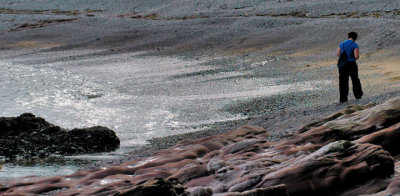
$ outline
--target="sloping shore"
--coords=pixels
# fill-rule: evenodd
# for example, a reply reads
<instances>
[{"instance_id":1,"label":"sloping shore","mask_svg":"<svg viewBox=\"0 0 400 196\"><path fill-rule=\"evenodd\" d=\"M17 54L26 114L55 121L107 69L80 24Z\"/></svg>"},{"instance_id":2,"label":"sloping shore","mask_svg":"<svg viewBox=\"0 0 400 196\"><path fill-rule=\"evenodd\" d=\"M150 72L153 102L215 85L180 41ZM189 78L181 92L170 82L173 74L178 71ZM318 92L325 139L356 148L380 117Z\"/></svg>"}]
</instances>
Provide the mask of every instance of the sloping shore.
<instances>
[{"instance_id":1,"label":"sloping shore","mask_svg":"<svg viewBox=\"0 0 400 196\"><path fill-rule=\"evenodd\" d=\"M201 113L205 116L222 113L241 118L226 120L203 121L187 125L187 130L205 130L186 134L152 139L150 145L127 155L126 159L100 162L97 166L119 163L150 155L158 150L170 147L181 141L188 141L227 132L242 125L253 125L265 128L270 136L266 136L268 142L276 142L293 134L298 126L309 123L348 106L338 104L337 75L335 50L339 42L346 38L346 33L351 30L359 32L359 43L361 47L361 58L359 62L360 75L365 94L362 100L353 100L350 93L350 104L380 103L399 95L400 74L398 54L400 50L399 34L399 2L386 0L350 1L261 1L253 0L244 2L230 1L146 1L119 1L114 4L107 0L94 2L84 1L74 4L50 1L21 1L5 0L0 3L0 59L15 63L7 66L14 68L16 64L26 68L21 76L29 75L32 67L42 70L47 74L67 70L65 75L54 74L55 81L64 76L69 78L61 82L78 81L72 88L84 86L78 90L83 92L76 98L95 102L108 93L97 89L98 82L110 75L113 64L119 69L129 66L117 67L121 63L131 64L137 51L146 57L172 57L187 60L205 61L172 73L167 69L161 69L167 77L151 87L129 82L116 86L133 94L138 93L151 97L181 95L193 100L204 96L211 104L206 108L197 102L191 103L196 107L184 107L180 104L164 107L171 111L183 111L182 116ZM86 108L79 117L91 123L105 123L104 119L90 119L100 113L114 113L115 108L106 108L90 113L91 108L79 101L80 107ZM93 73L97 65L105 65L100 68L105 74L85 86L86 78L79 78L68 74L85 70L84 74ZM182 133L169 127L164 130L155 130L154 136ZM40 103L36 105L15 99L19 106L36 107L41 111L46 111ZM287 87L288 91L271 95L269 86ZM63 110L55 115L50 114L40 115L64 121L60 116L67 114ZM9 91L0 87L1 95L7 95ZM68 97L63 94L54 94L59 97ZM125 122L135 118L129 115ZM22 107L17 115L26 111ZM118 79L129 81L127 76ZM58 84L48 83L49 88ZM71 103L62 99L61 104ZM119 123L119 119L107 120ZM271 85L267 79L274 79ZM18 85L10 82L10 86ZM131 101L133 96L126 99Z\"/></svg>"},{"instance_id":2,"label":"sloping shore","mask_svg":"<svg viewBox=\"0 0 400 196\"><path fill-rule=\"evenodd\" d=\"M5 183L0 189L3 194L49 194L72 195L80 194L87 195L136 195L147 186L153 187L153 191L168 182L152 179L156 177L179 182L170 194L164 191L165 195L178 195L175 190L181 190L179 194L183 194L181 188L176 187L181 183L191 195L250 195L254 194L299 195L362 195L383 195L399 193L397 188L398 182L398 145L400 122L400 96L378 105L352 105L341 111L307 125L296 131L294 135L279 142L269 142L265 139L269 134L261 127L243 127L226 133L184 143L157 152L148 158L129 161L119 165L79 172L71 175L46 178L33 178L24 179L22 183L17 179Z\"/></svg>"},{"instance_id":3,"label":"sloping shore","mask_svg":"<svg viewBox=\"0 0 400 196\"><path fill-rule=\"evenodd\" d=\"M113 83L118 77L123 83L112 86L116 93L110 93L111 97L132 100L137 93L146 100L152 97L175 96L188 100L202 99L210 100L208 106L192 100L193 107L183 107L175 103L157 108L167 117L176 115L173 110L198 111L206 117L208 109L223 117L229 126L252 124L264 127L277 123L287 127L273 129L280 131L294 128L308 122L311 118L302 120L295 125L289 126L278 120L299 113L292 118L303 118L300 114L322 109L326 115L340 108L332 105L337 103L338 95L335 51L338 44L345 39L347 31L354 30L360 33L358 42L361 48L361 58L359 62L360 75L365 94L364 100L355 102L350 98L351 102L360 104L379 103L395 95L400 84L398 64L399 41L399 2L370 0L366 2L350 1L346 2L316 1L261 1L253 0L244 2L228 1L215 1L211 2L193 1L183 2L171 0L159 3L154 1L83 2L79 4L51 3L47 1L17 1L8 0L0 3L2 18L0 38L1 58L28 67L28 70L16 70L16 72L30 72L29 67L54 68L51 72L63 70L65 74L54 74L53 78L68 77L71 81L83 80L71 84L76 88L84 87L81 97L94 100L108 93L106 89L96 89L99 76L102 83ZM174 57L196 61L194 65L168 66L181 63L174 60L165 64L159 63L151 73L161 70L166 78L156 83L144 84L129 80L133 74L127 65L136 61L134 50L147 57ZM72 78L68 74L81 72L85 75L93 74L94 79L89 85L85 85L90 78ZM199 122L208 128L214 126L215 117ZM101 113L113 113L109 108L102 108ZM98 70L92 69L93 65L105 65ZM115 73L111 66L126 73ZM119 95L120 91L127 91L129 96ZM17 31L11 30L22 26L28 27ZM146 81L158 79L160 75L152 78L148 77ZM195 131L203 126L188 127ZM40 114L48 119L54 115ZM52 23L44 22L56 20L61 21ZM177 112L182 116L190 114ZM27 111L22 110L14 116ZM127 120L130 116L121 116ZM167 134L175 134L173 130ZM76 20L64 21L71 18ZM216 122L216 126L223 124Z\"/></svg>"}]
</instances>

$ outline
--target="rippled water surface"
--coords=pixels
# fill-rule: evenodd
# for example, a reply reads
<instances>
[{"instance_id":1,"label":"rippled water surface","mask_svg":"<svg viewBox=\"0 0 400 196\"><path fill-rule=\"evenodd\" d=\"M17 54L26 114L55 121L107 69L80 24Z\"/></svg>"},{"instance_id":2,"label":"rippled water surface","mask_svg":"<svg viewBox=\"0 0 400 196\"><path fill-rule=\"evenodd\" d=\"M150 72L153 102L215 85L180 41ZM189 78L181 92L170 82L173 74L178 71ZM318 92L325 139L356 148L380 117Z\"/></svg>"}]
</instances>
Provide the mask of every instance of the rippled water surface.
<instances>
[{"instance_id":1,"label":"rippled water surface","mask_svg":"<svg viewBox=\"0 0 400 196\"><path fill-rule=\"evenodd\" d=\"M128 151L132 146L143 145L150 138L182 133L197 130L196 125L228 120L246 118L246 116L234 116L220 109L225 105L234 100L267 96L288 92L310 90L323 87L324 82L307 82L288 85L277 85L275 78L258 78L240 77L251 74L251 71L233 71L202 75L192 74L201 71L212 70L216 65L205 63L208 59L192 60L184 60L173 57L165 57L145 56L140 53L134 53L103 56L95 55L97 51L65 51L31 55L24 55L17 58L8 58L0 60L0 116L16 116L26 112L30 112L45 119L51 123L67 128L82 127L101 125L114 129L121 140L121 147L115 154L122 154ZM67 173L77 170L72 165L58 167L42 165L38 170L47 170L51 173L58 174L58 169ZM28 174L38 175L37 167L33 166L30 172L22 170ZM0 174L0 178L8 173L3 170ZM13 168L12 164L5 168Z\"/></svg>"}]
</instances>

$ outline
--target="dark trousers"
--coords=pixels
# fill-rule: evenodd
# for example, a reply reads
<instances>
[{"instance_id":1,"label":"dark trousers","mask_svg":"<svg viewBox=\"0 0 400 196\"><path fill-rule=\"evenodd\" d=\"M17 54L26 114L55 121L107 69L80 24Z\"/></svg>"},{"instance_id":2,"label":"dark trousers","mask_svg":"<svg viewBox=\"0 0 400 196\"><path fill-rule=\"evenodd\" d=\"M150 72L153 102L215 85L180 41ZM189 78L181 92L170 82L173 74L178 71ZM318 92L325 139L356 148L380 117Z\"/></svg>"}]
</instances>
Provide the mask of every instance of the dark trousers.
<instances>
[{"instance_id":1,"label":"dark trousers","mask_svg":"<svg viewBox=\"0 0 400 196\"><path fill-rule=\"evenodd\" d=\"M348 100L347 98L349 89L349 77L351 77L353 88L353 93L356 99L357 99L361 98L363 94L361 84L358 75L358 68L356 62L348 62L346 65L341 68L339 68L339 82L340 98L340 102L344 102Z\"/></svg>"}]
</instances>

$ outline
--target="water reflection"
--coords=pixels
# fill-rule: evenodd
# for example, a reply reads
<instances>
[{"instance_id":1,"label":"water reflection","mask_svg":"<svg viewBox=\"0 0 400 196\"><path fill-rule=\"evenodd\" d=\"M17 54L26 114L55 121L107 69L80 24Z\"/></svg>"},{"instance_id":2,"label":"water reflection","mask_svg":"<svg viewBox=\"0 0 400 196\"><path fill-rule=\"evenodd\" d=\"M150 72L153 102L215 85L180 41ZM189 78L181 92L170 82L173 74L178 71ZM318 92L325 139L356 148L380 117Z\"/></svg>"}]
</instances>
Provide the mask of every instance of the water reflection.
<instances>
[{"instance_id":1,"label":"water reflection","mask_svg":"<svg viewBox=\"0 0 400 196\"><path fill-rule=\"evenodd\" d=\"M115 154L122 155L128 151L132 146L143 145L151 138L196 131L205 124L230 120L247 118L242 115L234 115L221 109L234 100L269 96L288 92L314 90L323 87L330 82L308 82L280 85L278 78L252 77L254 73L251 69L236 70L232 68L226 68L209 59L191 60L183 60L179 58L171 57L146 56L141 53L131 53L101 56L93 54L98 51L58 51L50 53L39 53L0 60L0 116L18 116L23 113L28 112L44 118L51 123L67 128L84 127L100 125L114 129L121 140L121 147ZM76 157L72 159L66 158L48 159L31 162L7 162L0 173L0 177L15 177L27 175L42 175L67 174L76 170L89 159L93 159L93 155ZM108 159L106 154L98 159Z\"/></svg>"},{"instance_id":2,"label":"water reflection","mask_svg":"<svg viewBox=\"0 0 400 196\"><path fill-rule=\"evenodd\" d=\"M2 161L0 164L2 167L0 170L0 180L12 179L14 178L28 176L43 176L62 175L66 175L71 174L77 171L81 167L92 163L92 161L88 160L71 159L67 159L60 157L48 157L50 158L39 159L21 160L15 159L17 160Z\"/></svg>"}]
</instances>

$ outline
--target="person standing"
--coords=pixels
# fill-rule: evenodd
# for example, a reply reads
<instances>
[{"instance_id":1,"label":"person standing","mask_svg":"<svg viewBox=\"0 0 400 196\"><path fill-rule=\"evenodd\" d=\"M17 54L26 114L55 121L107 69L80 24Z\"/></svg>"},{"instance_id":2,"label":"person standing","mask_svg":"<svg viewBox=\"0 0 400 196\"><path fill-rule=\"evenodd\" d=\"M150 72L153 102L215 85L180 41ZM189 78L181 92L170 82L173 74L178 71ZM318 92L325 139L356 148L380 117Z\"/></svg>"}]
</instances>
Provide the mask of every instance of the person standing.
<instances>
[{"instance_id":1,"label":"person standing","mask_svg":"<svg viewBox=\"0 0 400 196\"><path fill-rule=\"evenodd\" d=\"M339 68L339 83L340 99L340 103L348 101L349 81L349 77L351 78L353 87L353 93L356 99L360 99L363 95L363 93L360 80L358 76L358 67L355 60L359 59L359 46L355 41L358 36L356 32L349 32L348 35L348 40L343 41L339 46L337 50L337 56L339 57L343 52L347 52L347 62L344 66Z\"/></svg>"}]
</instances>

